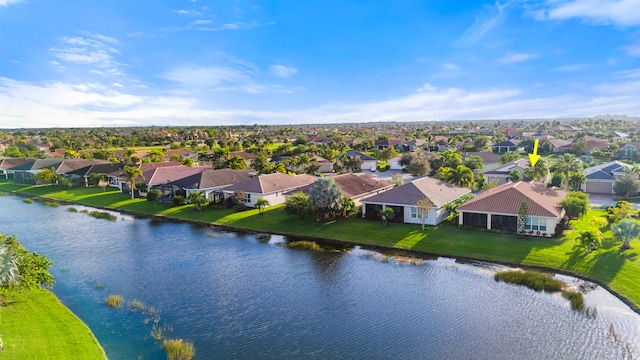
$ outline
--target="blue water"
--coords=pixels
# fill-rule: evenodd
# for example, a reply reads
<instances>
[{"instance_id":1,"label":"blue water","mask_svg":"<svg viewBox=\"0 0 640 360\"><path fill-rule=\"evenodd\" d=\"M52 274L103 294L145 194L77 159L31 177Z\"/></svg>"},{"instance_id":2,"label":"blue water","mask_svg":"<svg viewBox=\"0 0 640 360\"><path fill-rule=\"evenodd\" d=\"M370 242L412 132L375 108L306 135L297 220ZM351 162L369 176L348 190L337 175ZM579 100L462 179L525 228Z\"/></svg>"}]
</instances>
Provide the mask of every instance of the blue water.
<instances>
[{"instance_id":1,"label":"blue water","mask_svg":"<svg viewBox=\"0 0 640 360\"><path fill-rule=\"evenodd\" d=\"M160 344L150 337L154 316L124 307L116 310L103 304L109 294L122 294L128 302L135 299L160 311L158 325L174 329L166 333L168 338L183 338L194 342L198 359L614 359L633 358L637 353L640 318L602 289L595 290L587 299L599 312L595 319L573 311L561 296L534 292L528 289L496 282L491 278L497 266L489 264L465 265L446 259L402 263L359 248L351 252L313 252L288 249L277 244L286 240L275 235L265 244L252 236L185 224L160 223L118 214L118 221L109 221L67 211L68 205L55 208L38 203L26 204L18 197L0 196L0 232L17 235L26 248L46 255L54 262L55 294L91 328L111 359L166 359Z\"/></svg>"}]
</instances>

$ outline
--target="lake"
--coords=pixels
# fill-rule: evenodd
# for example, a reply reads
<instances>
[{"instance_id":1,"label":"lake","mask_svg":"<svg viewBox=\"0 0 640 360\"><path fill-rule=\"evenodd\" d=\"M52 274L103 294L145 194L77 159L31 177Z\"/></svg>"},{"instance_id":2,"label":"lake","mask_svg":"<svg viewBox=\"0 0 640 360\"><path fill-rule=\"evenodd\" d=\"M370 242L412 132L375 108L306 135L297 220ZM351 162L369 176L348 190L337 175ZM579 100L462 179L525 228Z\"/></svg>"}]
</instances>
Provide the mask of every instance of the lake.
<instances>
[{"instance_id":1,"label":"lake","mask_svg":"<svg viewBox=\"0 0 640 360\"><path fill-rule=\"evenodd\" d=\"M632 359L640 355L640 317L615 297L596 286L585 295L586 303L598 311L595 319L571 310L568 301L556 294L538 293L525 288L494 281L493 274L504 267L486 263L464 264L445 258L429 260L394 258L356 247L349 252L321 252L289 249L278 244L287 240L274 235L267 242L259 241L255 235L221 231L214 228L142 219L116 213L117 221L92 218L83 212L68 212L69 206L51 207L40 203L26 204L17 196L0 196L0 233L15 234L27 249L46 255L55 263L52 270L56 280L53 292L91 328L111 359L166 359L160 344L150 336L155 324L169 338L183 338L194 342L198 359L607 359ZM111 294L122 294L128 302L138 300L146 306L146 311L136 311L127 306L116 309L107 307L104 300ZM585 282L562 276L564 281L580 284Z\"/></svg>"}]
</instances>

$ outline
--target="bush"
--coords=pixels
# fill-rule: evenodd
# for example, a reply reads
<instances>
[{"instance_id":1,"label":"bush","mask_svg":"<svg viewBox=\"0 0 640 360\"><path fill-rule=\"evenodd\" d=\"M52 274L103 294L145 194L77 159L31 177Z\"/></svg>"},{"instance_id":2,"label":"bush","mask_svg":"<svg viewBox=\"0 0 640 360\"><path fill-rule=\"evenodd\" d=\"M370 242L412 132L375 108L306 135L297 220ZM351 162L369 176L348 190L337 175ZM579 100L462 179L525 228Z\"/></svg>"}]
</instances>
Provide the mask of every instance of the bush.
<instances>
[{"instance_id":1,"label":"bush","mask_svg":"<svg viewBox=\"0 0 640 360\"><path fill-rule=\"evenodd\" d=\"M33 204L34 201L32 200L34 199L26 198L22 200L24 201L22 202L29 204Z\"/></svg>"},{"instance_id":2,"label":"bush","mask_svg":"<svg viewBox=\"0 0 640 360\"><path fill-rule=\"evenodd\" d=\"M192 359L195 355L195 349L193 343L189 341L184 341L181 339L169 339L163 341L163 348L167 355L168 360L188 360Z\"/></svg>"},{"instance_id":3,"label":"bush","mask_svg":"<svg viewBox=\"0 0 640 360\"><path fill-rule=\"evenodd\" d=\"M117 219L117 217L111 214L106 212L92 211L87 214L95 218L100 219L104 219L112 221L116 221Z\"/></svg>"},{"instance_id":4,"label":"bush","mask_svg":"<svg viewBox=\"0 0 640 360\"><path fill-rule=\"evenodd\" d=\"M303 241L297 241L284 243L284 246L286 246L289 248L294 249L305 250L318 251L322 251L323 249L316 243L312 241L307 241L301 240Z\"/></svg>"},{"instance_id":5,"label":"bush","mask_svg":"<svg viewBox=\"0 0 640 360\"><path fill-rule=\"evenodd\" d=\"M248 210L248 207L244 204L237 204L233 206L233 211L236 212L240 212Z\"/></svg>"},{"instance_id":6,"label":"bush","mask_svg":"<svg viewBox=\"0 0 640 360\"><path fill-rule=\"evenodd\" d=\"M154 189L155 190L150 190L147 194L147 198L146 196L147 201L156 202L160 201L161 197L162 199L162 194L160 190Z\"/></svg>"},{"instance_id":7,"label":"bush","mask_svg":"<svg viewBox=\"0 0 640 360\"><path fill-rule=\"evenodd\" d=\"M183 206L188 204L186 197L179 195L177 195L173 197L172 202L175 206Z\"/></svg>"}]
</instances>

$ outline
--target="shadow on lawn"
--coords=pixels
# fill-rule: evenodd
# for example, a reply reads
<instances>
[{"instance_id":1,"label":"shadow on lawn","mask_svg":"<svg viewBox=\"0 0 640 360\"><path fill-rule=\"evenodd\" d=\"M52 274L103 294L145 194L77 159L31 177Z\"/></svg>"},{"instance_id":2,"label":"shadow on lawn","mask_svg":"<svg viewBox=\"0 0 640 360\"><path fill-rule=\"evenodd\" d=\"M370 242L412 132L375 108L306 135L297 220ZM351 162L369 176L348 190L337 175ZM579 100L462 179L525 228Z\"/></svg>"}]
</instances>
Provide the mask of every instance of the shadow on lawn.
<instances>
[{"instance_id":1,"label":"shadow on lawn","mask_svg":"<svg viewBox=\"0 0 640 360\"><path fill-rule=\"evenodd\" d=\"M635 261L637 258L637 253L633 252L620 250L618 247L605 252L599 253L594 256L594 262L588 272L588 276L598 279L606 283L610 283L621 269L626 261Z\"/></svg>"}]
</instances>

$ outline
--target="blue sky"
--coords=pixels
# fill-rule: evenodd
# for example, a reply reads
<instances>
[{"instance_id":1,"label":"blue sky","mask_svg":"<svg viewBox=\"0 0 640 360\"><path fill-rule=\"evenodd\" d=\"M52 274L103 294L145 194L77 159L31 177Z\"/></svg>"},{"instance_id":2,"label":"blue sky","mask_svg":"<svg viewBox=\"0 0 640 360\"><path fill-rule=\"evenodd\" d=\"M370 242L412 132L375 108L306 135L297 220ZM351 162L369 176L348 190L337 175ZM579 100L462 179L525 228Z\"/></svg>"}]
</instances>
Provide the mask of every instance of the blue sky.
<instances>
[{"instance_id":1,"label":"blue sky","mask_svg":"<svg viewBox=\"0 0 640 360\"><path fill-rule=\"evenodd\" d=\"M640 0L517 0L498 2L465 0L383 1L302 1L108 0L102 1L0 0L0 128L113 126L275 124L585 117L603 114L640 115Z\"/></svg>"}]
</instances>

